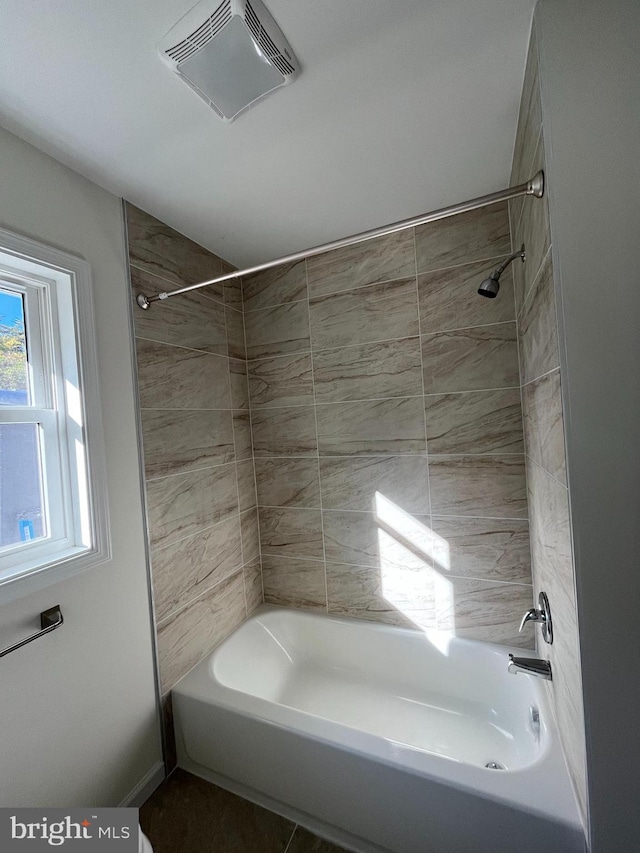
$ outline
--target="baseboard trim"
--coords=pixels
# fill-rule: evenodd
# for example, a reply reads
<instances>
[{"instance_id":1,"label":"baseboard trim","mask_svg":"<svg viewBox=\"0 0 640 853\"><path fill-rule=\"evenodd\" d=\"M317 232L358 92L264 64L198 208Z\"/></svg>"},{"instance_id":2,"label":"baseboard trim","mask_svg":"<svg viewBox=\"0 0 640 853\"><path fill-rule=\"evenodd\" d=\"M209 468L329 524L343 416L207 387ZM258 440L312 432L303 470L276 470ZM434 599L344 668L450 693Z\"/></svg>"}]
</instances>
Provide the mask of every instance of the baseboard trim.
<instances>
[{"instance_id":1,"label":"baseboard trim","mask_svg":"<svg viewBox=\"0 0 640 853\"><path fill-rule=\"evenodd\" d=\"M157 788L164 780L166 776L165 766L163 762L157 762L120 803L118 807L131 807L140 808Z\"/></svg>"}]
</instances>

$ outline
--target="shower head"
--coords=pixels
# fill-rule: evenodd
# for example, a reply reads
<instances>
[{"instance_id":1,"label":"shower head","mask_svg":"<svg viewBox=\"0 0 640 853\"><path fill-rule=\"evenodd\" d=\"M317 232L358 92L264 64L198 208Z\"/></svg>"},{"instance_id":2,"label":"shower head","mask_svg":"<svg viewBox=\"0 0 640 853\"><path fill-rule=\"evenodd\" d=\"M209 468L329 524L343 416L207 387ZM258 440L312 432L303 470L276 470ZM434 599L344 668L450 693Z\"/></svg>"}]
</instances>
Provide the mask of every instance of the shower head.
<instances>
[{"instance_id":1,"label":"shower head","mask_svg":"<svg viewBox=\"0 0 640 853\"><path fill-rule=\"evenodd\" d=\"M479 295L489 298L496 298L500 287L499 282L500 277L504 271L512 261L519 257L525 262L525 248L523 243L520 250L511 255L487 278L480 284L478 291Z\"/></svg>"}]
</instances>

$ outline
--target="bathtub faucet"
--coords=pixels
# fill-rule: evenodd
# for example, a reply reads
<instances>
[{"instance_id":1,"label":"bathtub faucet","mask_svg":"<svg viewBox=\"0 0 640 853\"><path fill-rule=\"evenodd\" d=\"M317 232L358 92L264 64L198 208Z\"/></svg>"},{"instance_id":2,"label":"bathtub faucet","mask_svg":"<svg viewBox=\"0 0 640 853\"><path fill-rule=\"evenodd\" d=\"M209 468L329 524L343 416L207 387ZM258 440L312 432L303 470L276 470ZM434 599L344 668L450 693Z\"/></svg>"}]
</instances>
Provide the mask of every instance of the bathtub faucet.
<instances>
[{"instance_id":1,"label":"bathtub faucet","mask_svg":"<svg viewBox=\"0 0 640 853\"><path fill-rule=\"evenodd\" d=\"M515 657L511 654L509 654L508 672L512 674L524 673L538 677L547 680L552 680L551 664L548 660L522 657Z\"/></svg>"}]
</instances>

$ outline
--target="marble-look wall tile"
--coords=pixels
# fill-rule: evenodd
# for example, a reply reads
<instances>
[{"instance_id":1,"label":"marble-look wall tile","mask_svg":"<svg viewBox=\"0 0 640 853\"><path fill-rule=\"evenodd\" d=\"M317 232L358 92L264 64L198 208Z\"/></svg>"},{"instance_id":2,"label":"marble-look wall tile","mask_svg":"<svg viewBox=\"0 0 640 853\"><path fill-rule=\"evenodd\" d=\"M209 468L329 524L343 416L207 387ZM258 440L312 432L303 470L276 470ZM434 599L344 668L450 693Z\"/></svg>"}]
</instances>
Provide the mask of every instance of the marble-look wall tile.
<instances>
[{"instance_id":1,"label":"marble-look wall tile","mask_svg":"<svg viewBox=\"0 0 640 853\"><path fill-rule=\"evenodd\" d=\"M307 300L247 312L244 316L247 344L247 354L250 359L270 357L309 350L310 346L309 329L309 312Z\"/></svg>"},{"instance_id":2,"label":"marble-look wall tile","mask_svg":"<svg viewBox=\"0 0 640 853\"><path fill-rule=\"evenodd\" d=\"M229 359L231 404L231 408L236 409L249 409L248 383L247 376L247 364L245 360Z\"/></svg>"},{"instance_id":3,"label":"marble-look wall tile","mask_svg":"<svg viewBox=\"0 0 640 853\"><path fill-rule=\"evenodd\" d=\"M250 414L248 410L239 410L233 412L232 416L233 420L233 429L235 456L235 461L243 461L252 458L253 454L251 432Z\"/></svg>"},{"instance_id":4,"label":"marble-look wall tile","mask_svg":"<svg viewBox=\"0 0 640 853\"><path fill-rule=\"evenodd\" d=\"M309 293L311 297L354 288L374 283L402 278L415 275L415 261L413 231L408 229L341 249L308 258L307 263Z\"/></svg>"},{"instance_id":5,"label":"marble-look wall tile","mask_svg":"<svg viewBox=\"0 0 640 853\"><path fill-rule=\"evenodd\" d=\"M549 252L527 297L519 321L521 376L523 386L558 367L559 361L555 297L551 256Z\"/></svg>"},{"instance_id":6,"label":"marble-look wall tile","mask_svg":"<svg viewBox=\"0 0 640 853\"><path fill-rule=\"evenodd\" d=\"M130 263L134 266L163 277L171 286L164 289L200 282L222 274L222 260L154 217L131 204L127 202L127 221ZM210 289L210 295L223 301L222 285Z\"/></svg>"},{"instance_id":7,"label":"marble-look wall tile","mask_svg":"<svg viewBox=\"0 0 640 853\"><path fill-rule=\"evenodd\" d=\"M440 538L437 564L445 575L515 583L531 584L531 570L528 521L522 520L431 516L432 529Z\"/></svg>"},{"instance_id":8,"label":"marble-look wall tile","mask_svg":"<svg viewBox=\"0 0 640 853\"><path fill-rule=\"evenodd\" d=\"M206 469L149 481L147 485L147 499L151 545L160 546L194 534L200 530L238 512L238 491L235 464L229 464L214 468Z\"/></svg>"},{"instance_id":9,"label":"marble-look wall tile","mask_svg":"<svg viewBox=\"0 0 640 853\"><path fill-rule=\"evenodd\" d=\"M322 521L320 509L312 509L259 507L259 517L261 552L264 555L281 556L323 560Z\"/></svg>"},{"instance_id":10,"label":"marble-look wall tile","mask_svg":"<svg viewBox=\"0 0 640 853\"><path fill-rule=\"evenodd\" d=\"M138 338L136 342L140 404L141 408L188 409L227 409L231 407L231 402L228 360L224 357Z\"/></svg>"},{"instance_id":11,"label":"marble-look wall tile","mask_svg":"<svg viewBox=\"0 0 640 853\"><path fill-rule=\"evenodd\" d=\"M311 354L303 353L252 361L248 363L248 373L251 404L252 408L259 408L269 406L287 406L314 405Z\"/></svg>"},{"instance_id":12,"label":"marble-look wall tile","mask_svg":"<svg viewBox=\"0 0 640 853\"><path fill-rule=\"evenodd\" d=\"M566 485L566 470L562 405L560 382L560 373L559 368L531 382L523 387L523 412L525 432L527 439L526 452L536 463L561 482Z\"/></svg>"},{"instance_id":13,"label":"marble-look wall tile","mask_svg":"<svg viewBox=\"0 0 640 853\"><path fill-rule=\"evenodd\" d=\"M419 333L416 279L411 278L369 286L311 299L309 303L312 342L314 350L385 340L412 337Z\"/></svg>"},{"instance_id":14,"label":"marble-look wall tile","mask_svg":"<svg viewBox=\"0 0 640 853\"><path fill-rule=\"evenodd\" d=\"M428 516L405 516L381 505L378 512L323 511L323 522L326 562L345 563L364 566L377 567L389 576L405 570L415 573L426 572L430 577L434 556L438 554L438 544L433 535Z\"/></svg>"},{"instance_id":15,"label":"marble-look wall tile","mask_svg":"<svg viewBox=\"0 0 640 853\"><path fill-rule=\"evenodd\" d=\"M262 570L259 558L257 557L243 566L247 613L247 616L251 615L263 602Z\"/></svg>"},{"instance_id":16,"label":"marble-look wall tile","mask_svg":"<svg viewBox=\"0 0 640 853\"><path fill-rule=\"evenodd\" d=\"M244 278L243 291L244 310L248 311L300 300L305 300L307 296L306 265L305 259L294 263L285 265Z\"/></svg>"},{"instance_id":17,"label":"marble-look wall tile","mask_svg":"<svg viewBox=\"0 0 640 853\"><path fill-rule=\"evenodd\" d=\"M264 506L310 508L320 507L320 487L317 458L277 458L275 459L255 459L257 493L259 505Z\"/></svg>"},{"instance_id":18,"label":"marble-look wall tile","mask_svg":"<svg viewBox=\"0 0 640 853\"><path fill-rule=\"evenodd\" d=\"M268 603L305 609L326 611L326 591L324 563L320 561L291 559L263 554L262 563L264 601Z\"/></svg>"},{"instance_id":19,"label":"marble-look wall tile","mask_svg":"<svg viewBox=\"0 0 640 853\"><path fill-rule=\"evenodd\" d=\"M171 689L179 679L233 631L246 617L246 606L243 571L239 568L235 573L176 613L172 615L158 626L158 652L160 664L161 686L163 694Z\"/></svg>"},{"instance_id":20,"label":"marble-look wall tile","mask_svg":"<svg viewBox=\"0 0 640 853\"><path fill-rule=\"evenodd\" d=\"M456 515L492 518L527 518L527 504L524 461L523 455L502 456L495 455L480 456L457 456L429 457L429 467L432 513L440 515Z\"/></svg>"},{"instance_id":21,"label":"marble-look wall tile","mask_svg":"<svg viewBox=\"0 0 640 853\"><path fill-rule=\"evenodd\" d=\"M218 524L163 548L152 549L154 598L156 617L159 622L198 596L205 590L214 586L242 565L240 521L239 516L232 516Z\"/></svg>"},{"instance_id":22,"label":"marble-look wall tile","mask_svg":"<svg viewBox=\"0 0 640 853\"><path fill-rule=\"evenodd\" d=\"M228 280L223 282L224 298L224 303L237 309L243 312L242 281L242 277ZM223 274L234 271L226 262L223 262Z\"/></svg>"},{"instance_id":23,"label":"marble-look wall tile","mask_svg":"<svg viewBox=\"0 0 640 853\"><path fill-rule=\"evenodd\" d=\"M320 469L323 509L375 511L377 502L383 499L396 505L399 511L406 513L428 514L430 510L428 470L427 458L415 456L386 457L320 458Z\"/></svg>"},{"instance_id":24,"label":"marble-look wall tile","mask_svg":"<svg viewBox=\"0 0 640 853\"><path fill-rule=\"evenodd\" d=\"M240 517L243 561L246 563L254 560L260 556L258 513L257 508L253 508L242 513Z\"/></svg>"},{"instance_id":25,"label":"marble-look wall tile","mask_svg":"<svg viewBox=\"0 0 640 853\"><path fill-rule=\"evenodd\" d=\"M500 294L498 299L478 298L477 290L482 281L490 275L502 260L501 256L490 261L481 261L418 275L418 286L421 334L495 324L515 320L513 292L512 266L508 268L500 278Z\"/></svg>"},{"instance_id":26,"label":"marble-look wall tile","mask_svg":"<svg viewBox=\"0 0 640 853\"><path fill-rule=\"evenodd\" d=\"M146 339L204 351L226 356L228 351L224 310L224 305L207 298L198 291L192 291L173 298L164 302L161 309L143 311L135 307L134 319L136 336ZM154 295L167 289L166 282L156 276L131 266L130 270L133 293L143 292L148 295Z\"/></svg>"},{"instance_id":27,"label":"marble-look wall tile","mask_svg":"<svg viewBox=\"0 0 640 853\"><path fill-rule=\"evenodd\" d=\"M239 359L247 359L245 342L244 321L242 312L226 305L225 310L225 320L227 337L228 353L229 357Z\"/></svg>"},{"instance_id":28,"label":"marble-look wall tile","mask_svg":"<svg viewBox=\"0 0 640 853\"><path fill-rule=\"evenodd\" d=\"M327 563L327 590L328 612L332 614L364 619L410 628L437 629L436 614L436 587L439 578L433 569L425 567L419 572L406 567L384 576L380 567L366 567L355 565Z\"/></svg>"},{"instance_id":29,"label":"marble-look wall tile","mask_svg":"<svg viewBox=\"0 0 640 853\"><path fill-rule=\"evenodd\" d=\"M313 358L313 375L315 386L316 402L321 403L412 396L422 394L422 369L419 337L350 346L344 348L315 351Z\"/></svg>"},{"instance_id":30,"label":"marble-look wall tile","mask_svg":"<svg viewBox=\"0 0 640 853\"><path fill-rule=\"evenodd\" d=\"M426 452L423 403L420 397L347 403L325 404L316 406L319 452L321 456L379 455L413 454Z\"/></svg>"},{"instance_id":31,"label":"marble-look wall tile","mask_svg":"<svg viewBox=\"0 0 640 853\"><path fill-rule=\"evenodd\" d=\"M238 488L239 508L241 512L256 506L257 502L253 459L248 460L237 463L236 467Z\"/></svg>"},{"instance_id":32,"label":"marble-look wall tile","mask_svg":"<svg viewBox=\"0 0 640 853\"><path fill-rule=\"evenodd\" d=\"M520 392L518 388L501 391L478 391L455 394L431 395L425 397L425 408L428 449L430 454L447 454L522 453L524 448Z\"/></svg>"},{"instance_id":33,"label":"marble-look wall tile","mask_svg":"<svg viewBox=\"0 0 640 853\"><path fill-rule=\"evenodd\" d=\"M423 372L425 393L470 391L514 387L519 387L518 354L515 323L508 322L489 326L471 328L426 335L422 337Z\"/></svg>"},{"instance_id":34,"label":"marble-look wall tile","mask_svg":"<svg viewBox=\"0 0 640 853\"><path fill-rule=\"evenodd\" d=\"M417 273L430 271L509 254L511 245L509 229L508 208L505 202L419 226L415 230Z\"/></svg>"},{"instance_id":35,"label":"marble-look wall tile","mask_svg":"<svg viewBox=\"0 0 640 853\"><path fill-rule=\"evenodd\" d=\"M233 431L231 412L216 410L181 410L143 409L141 412L146 478L158 477L223 464L234 459Z\"/></svg>"},{"instance_id":36,"label":"marble-look wall tile","mask_svg":"<svg viewBox=\"0 0 640 853\"><path fill-rule=\"evenodd\" d=\"M547 193L541 198L530 196L525 197L522 203L522 211L519 221L515 226L513 236L514 246L518 248L524 243L526 251L526 260L524 264L517 264L515 268L515 292L516 310L519 311L529 291L544 258L548 251L551 243ZM544 169L543 133L541 133L538 142L532 168L532 174Z\"/></svg>"},{"instance_id":37,"label":"marble-look wall tile","mask_svg":"<svg viewBox=\"0 0 640 853\"><path fill-rule=\"evenodd\" d=\"M317 456L316 425L314 407L277 408L263 409L252 412L252 426L254 451L255 457L289 456Z\"/></svg>"},{"instance_id":38,"label":"marble-look wall tile","mask_svg":"<svg viewBox=\"0 0 640 853\"><path fill-rule=\"evenodd\" d=\"M447 579L447 589L438 596L436 604L438 629L453 631L459 637L526 648L533 648L532 638L519 633L519 622L522 614L533 605L532 586L514 583L495 583L488 581L452 577Z\"/></svg>"}]
</instances>

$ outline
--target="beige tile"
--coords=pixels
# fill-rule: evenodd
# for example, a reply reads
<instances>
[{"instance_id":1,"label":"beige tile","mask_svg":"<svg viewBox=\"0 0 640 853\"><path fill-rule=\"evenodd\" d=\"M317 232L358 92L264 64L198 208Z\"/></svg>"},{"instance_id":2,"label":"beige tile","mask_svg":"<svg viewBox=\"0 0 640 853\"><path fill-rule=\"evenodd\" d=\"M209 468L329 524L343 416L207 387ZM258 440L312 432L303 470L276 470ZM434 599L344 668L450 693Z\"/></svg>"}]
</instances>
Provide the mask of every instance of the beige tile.
<instances>
[{"instance_id":1,"label":"beige tile","mask_svg":"<svg viewBox=\"0 0 640 853\"><path fill-rule=\"evenodd\" d=\"M322 524L320 509L278 508L269 508L259 507L259 518L261 549L262 555L281 556L323 560Z\"/></svg>"},{"instance_id":2,"label":"beige tile","mask_svg":"<svg viewBox=\"0 0 640 853\"><path fill-rule=\"evenodd\" d=\"M531 584L531 562L529 542L529 529L527 520L513 520L432 516L432 529L440 538L437 564L444 575L517 583Z\"/></svg>"},{"instance_id":3,"label":"beige tile","mask_svg":"<svg viewBox=\"0 0 640 853\"><path fill-rule=\"evenodd\" d=\"M420 573L433 564L434 558L439 556L439 542L434 538L429 516L412 516L397 512L395 507L381 503L377 512L323 511L323 522L326 562L344 563L378 568L389 576L404 570Z\"/></svg>"},{"instance_id":4,"label":"beige tile","mask_svg":"<svg viewBox=\"0 0 640 853\"><path fill-rule=\"evenodd\" d=\"M519 320L520 353L522 384L524 385L558 367L559 361L555 296L552 261L550 252L537 278L529 292Z\"/></svg>"},{"instance_id":5,"label":"beige tile","mask_svg":"<svg viewBox=\"0 0 640 853\"><path fill-rule=\"evenodd\" d=\"M283 853L295 827L294 823L178 768L160 786L140 810L140 825L152 844L155 853L277 853Z\"/></svg>"},{"instance_id":6,"label":"beige tile","mask_svg":"<svg viewBox=\"0 0 640 853\"><path fill-rule=\"evenodd\" d=\"M220 258L152 216L127 202L126 206L129 253L132 265L163 277L171 285L163 289L169 289L206 280L222 274L222 262ZM207 288L209 296L222 300L223 296L222 284Z\"/></svg>"},{"instance_id":7,"label":"beige tile","mask_svg":"<svg viewBox=\"0 0 640 853\"><path fill-rule=\"evenodd\" d=\"M410 628L436 629L435 590L437 576L431 568L425 567L420 571L413 571L409 568L399 568L385 575L379 567L365 567L353 565L327 563L328 613Z\"/></svg>"},{"instance_id":8,"label":"beige tile","mask_svg":"<svg viewBox=\"0 0 640 853\"><path fill-rule=\"evenodd\" d=\"M287 456L317 456L316 425L314 407L304 407L263 409L253 412L252 421L254 452L256 457Z\"/></svg>"},{"instance_id":9,"label":"beige tile","mask_svg":"<svg viewBox=\"0 0 640 853\"><path fill-rule=\"evenodd\" d=\"M320 506L320 493L318 463L315 458L279 458L275 459L257 459L255 464L258 501L261 506L312 508Z\"/></svg>"},{"instance_id":10,"label":"beige tile","mask_svg":"<svg viewBox=\"0 0 640 853\"><path fill-rule=\"evenodd\" d=\"M507 322L516 319L513 295L512 267L508 268L500 278L500 298L490 299L480 297L477 292L480 285L496 268L502 260L501 256L490 261L481 261L418 275L418 283L420 322L422 334Z\"/></svg>"},{"instance_id":11,"label":"beige tile","mask_svg":"<svg viewBox=\"0 0 640 853\"><path fill-rule=\"evenodd\" d=\"M245 565L243 569L244 574L245 590L247 606L247 615L253 613L263 602L262 572L259 558L256 558Z\"/></svg>"},{"instance_id":12,"label":"beige tile","mask_svg":"<svg viewBox=\"0 0 640 853\"><path fill-rule=\"evenodd\" d=\"M160 305L144 311L134 306L134 319L136 335L146 339L204 351L226 356L228 352L224 310L224 305L207 298L199 290L174 297ZM147 272L131 267L131 281L133 293L143 292L147 295L155 295L167 289L167 282Z\"/></svg>"},{"instance_id":13,"label":"beige tile","mask_svg":"<svg viewBox=\"0 0 640 853\"><path fill-rule=\"evenodd\" d=\"M246 609L243 573L239 568L236 572L160 624L158 630L158 649L162 693L171 689L179 679L233 631L246 617Z\"/></svg>"},{"instance_id":14,"label":"beige tile","mask_svg":"<svg viewBox=\"0 0 640 853\"><path fill-rule=\"evenodd\" d=\"M566 486L566 470L563 419L560 380L560 373L559 369L523 386L523 411L527 453L534 461Z\"/></svg>"},{"instance_id":15,"label":"beige tile","mask_svg":"<svg viewBox=\"0 0 640 853\"><path fill-rule=\"evenodd\" d=\"M502 323L496 325L464 329L422 336L422 350L425 393L453 392L519 387L518 354L515 323Z\"/></svg>"},{"instance_id":16,"label":"beige tile","mask_svg":"<svg viewBox=\"0 0 640 853\"><path fill-rule=\"evenodd\" d=\"M464 264L474 261L510 254L510 241L507 202L497 204L423 225L415 229L417 268L418 273Z\"/></svg>"},{"instance_id":17,"label":"beige tile","mask_svg":"<svg viewBox=\"0 0 640 853\"><path fill-rule=\"evenodd\" d=\"M304 259L297 262L261 272L245 278L243 285L243 293L244 307L246 311L307 299L306 268Z\"/></svg>"},{"instance_id":18,"label":"beige tile","mask_svg":"<svg viewBox=\"0 0 640 853\"><path fill-rule=\"evenodd\" d=\"M243 410L233 411L233 425L235 456L236 461L241 461L252 458L253 454L251 436L251 428L249 411Z\"/></svg>"},{"instance_id":19,"label":"beige tile","mask_svg":"<svg viewBox=\"0 0 640 853\"><path fill-rule=\"evenodd\" d=\"M522 213L519 221L515 226L513 237L515 246L519 248L524 243L526 251L526 260L524 265L520 264L516 266L514 276L516 310L519 312L551 243L547 193L541 198L530 196L525 197L522 203ZM534 172L544 169L543 135L541 134L537 144L532 170Z\"/></svg>"},{"instance_id":20,"label":"beige tile","mask_svg":"<svg viewBox=\"0 0 640 853\"><path fill-rule=\"evenodd\" d=\"M439 515L459 515L492 518L527 518L527 501L525 479L524 460L521 455L503 456L482 456L449 456L429 458L429 467L432 513Z\"/></svg>"},{"instance_id":21,"label":"beige tile","mask_svg":"<svg viewBox=\"0 0 640 853\"><path fill-rule=\"evenodd\" d=\"M243 360L229 359L231 399L231 407L235 409L249 409L249 403L247 373L247 363Z\"/></svg>"},{"instance_id":22,"label":"beige tile","mask_svg":"<svg viewBox=\"0 0 640 853\"><path fill-rule=\"evenodd\" d=\"M249 389L252 407L313 405L313 382L310 353L304 353L257 360L248 362Z\"/></svg>"},{"instance_id":23,"label":"beige tile","mask_svg":"<svg viewBox=\"0 0 640 853\"><path fill-rule=\"evenodd\" d=\"M156 619L160 621L227 577L242 564L240 521L238 516L233 516L212 527L200 531L196 534L162 548L153 549L151 557Z\"/></svg>"},{"instance_id":24,"label":"beige tile","mask_svg":"<svg viewBox=\"0 0 640 853\"><path fill-rule=\"evenodd\" d=\"M519 622L523 613L533 605L532 587L527 585L498 583L480 580L452 577L447 579L447 585L442 587L436 603L438 629L452 631L458 637L533 649L531 638L519 633Z\"/></svg>"},{"instance_id":25,"label":"beige tile","mask_svg":"<svg viewBox=\"0 0 640 853\"><path fill-rule=\"evenodd\" d=\"M520 394L519 388L501 391L480 391L455 394L425 396L425 409L428 450L431 454L480 453L523 453L523 427Z\"/></svg>"},{"instance_id":26,"label":"beige tile","mask_svg":"<svg viewBox=\"0 0 640 853\"><path fill-rule=\"evenodd\" d=\"M409 396L422 394L422 376L420 342L418 337L400 340L372 343L313 352L313 372L317 402L333 402Z\"/></svg>"},{"instance_id":27,"label":"beige tile","mask_svg":"<svg viewBox=\"0 0 640 853\"><path fill-rule=\"evenodd\" d=\"M402 231L313 257L307 260L309 295L312 297L379 282L393 280L415 275L415 263L413 233L411 229Z\"/></svg>"},{"instance_id":28,"label":"beige tile","mask_svg":"<svg viewBox=\"0 0 640 853\"><path fill-rule=\"evenodd\" d=\"M233 433L231 412L216 410L177 410L143 409L141 412L146 478L157 477L223 464L233 460Z\"/></svg>"},{"instance_id":29,"label":"beige tile","mask_svg":"<svg viewBox=\"0 0 640 853\"><path fill-rule=\"evenodd\" d=\"M240 512L242 512L255 506L257 502L253 458L236 464L238 485L239 505Z\"/></svg>"},{"instance_id":30,"label":"beige tile","mask_svg":"<svg viewBox=\"0 0 640 853\"><path fill-rule=\"evenodd\" d=\"M316 406L319 451L321 456L378 455L416 454L426 451L423 402L421 398L397 398L399 399L330 404L324 404Z\"/></svg>"},{"instance_id":31,"label":"beige tile","mask_svg":"<svg viewBox=\"0 0 640 853\"><path fill-rule=\"evenodd\" d=\"M248 312L244 314L246 331L247 353L249 358L263 358L310 350L309 328L309 315L308 304L306 300Z\"/></svg>"},{"instance_id":32,"label":"beige tile","mask_svg":"<svg viewBox=\"0 0 640 853\"><path fill-rule=\"evenodd\" d=\"M246 359L246 351L244 325L244 321L242 312L229 306L225 306L225 319L227 336L228 352L229 357L239 359Z\"/></svg>"},{"instance_id":33,"label":"beige tile","mask_svg":"<svg viewBox=\"0 0 640 853\"><path fill-rule=\"evenodd\" d=\"M224 300L225 304L233 307L241 311L243 310L242 283L242 278L229 279L223 283L224 295ZM234 270L224 268L226 266L223 261L223 272L230 272Z\"/></svg>"},{"instance_id":34,"label":"beige tile","mask_svg":"<svg viewBox=\"0 0 640 853\"><path fill-rule=\"evenodd\" d=\"M193 534L238 512L238 494L235 465L228 464L223 466L152 480L147 483L147 498L150 540L152 545L161 546Z\"/></svg>"},{"instance_id":35,"label":"beige tile","mask_svg":"<svg viewBox=\"0 0 640 853\"><path fill-rule=\"evenodd\" d=\"M416 279L412 278L365 287L310 299L311 336L314 350L385 340L412 337L419 333Z\"/></svg>"},{"instance_id":36,"label":"beige tile","mask_svg":"<svg viewBox=\"0 0 640 853\"><path fill-rule=\"evenodd\" d=\"M231 407L228 358L137 338L136 343L140 404L141 408L212 409L227 409Z\"/></svg>"},{"instance_id":37,"label":"beige tile","mask_svg":"<svg viewBox=\"0 0 640 853\"><path fill-rule=\"evenodd\" d=\"M263 555L262 561L264 600L267 603L306 609L326 610L326 595L324 563L320 561L289 559L275 556Z\"/></svg>"},{"instance_id":38,"label":"beige tile","mask_svg":"<svg viewBox=\"0 0 640 853\"><path fill-rule=\"evenodd\" d=\"M409 513L428 514L430 510L428 473L428 465L426 457L407 456L389 457L326 458L320 458L320 472L323 509L376 511L376 500L386 499L397 506L399 511Z\"/></svg>"},{"instance_id":39,"label":"beige tile","mask_svg":"<svg viewBox=\"0 0 640 853\"><path fill-rule=\"evenodd\" d=\"M242 551L244 564L252 561L260 555L258 516L257 507L244 512L240 515L240 519L242 540Z\"/></svg>"}]
</instances>

